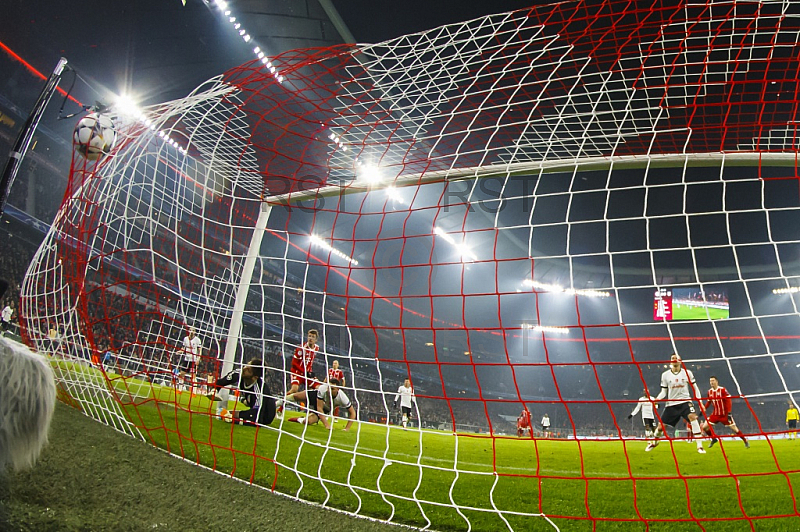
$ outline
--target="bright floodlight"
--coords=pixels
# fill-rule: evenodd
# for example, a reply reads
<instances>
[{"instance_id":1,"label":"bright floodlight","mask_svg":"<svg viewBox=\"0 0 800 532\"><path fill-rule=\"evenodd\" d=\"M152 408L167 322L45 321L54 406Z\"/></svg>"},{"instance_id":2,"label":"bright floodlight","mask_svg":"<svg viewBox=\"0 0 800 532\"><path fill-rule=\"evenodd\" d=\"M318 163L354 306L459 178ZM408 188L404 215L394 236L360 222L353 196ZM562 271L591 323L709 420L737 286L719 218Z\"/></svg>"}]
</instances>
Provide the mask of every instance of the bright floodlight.
<instances>
[{"instance_id":1,"label":"bright floodlight","mask_svg":"<svg viewBox=\"0 0 800 532\"><path fill-rule=\"evenodd\" d=\"M382 174L378 166L371 163L365 163L357 167L357 177L359 181L369 184L376 184L382 180ZM333 141L337 143L337 140Z\"/></svg>"},{"instance_id":2,"label":"bright floodlight","mask_svg":"<svg viewBox=\"0 0 800 532\"><path fill-rule=\"evenodd\" d=\"M121 116L135 118L141 117L142 113L140 109L133 99L128 94L124 94L117 97L114 103L114 110Z\"/></svg>"},{"instance_id":3,"label":"bright floodlight","mask_svg":"<svg viewBox=\"0 0 800 532\"><path fill-rule=\"evenodd\" d=\"M523 281L524 285L546 292L563 293L570 295L575 295L588 297L603 298L610 297L610 293L606 291L601 291L589 289L585 290L568 288L566 289L559 285L544 283L542 283L528 279Z\"/></svg>"},{"instance_id":4,"label":"bright floodlight","mask_svg":"<svg viewBox=\"0 0 800 532\"><path fill-rule=\"evenodd\" d=\"M451 245L455 247L458 252L462 262L467 262L477 260L477 256L472 252L470 247L464 242L459 243L455 241L455 239L438 226L434 227L434 233L439 236L440 236Z\"/></svg>"},{"instance_id":5,"label":"bright floodlight","mask_svg":"<svg viewBox=\"0 0 800 532\"><path fill-rule=\"evenodd\" d=\"M315 234L311 234L309 237L312 243L341 258L354 265L358 265L358 261L355 259L331 246L330 244Z\"/></svg>"}]
</instances>

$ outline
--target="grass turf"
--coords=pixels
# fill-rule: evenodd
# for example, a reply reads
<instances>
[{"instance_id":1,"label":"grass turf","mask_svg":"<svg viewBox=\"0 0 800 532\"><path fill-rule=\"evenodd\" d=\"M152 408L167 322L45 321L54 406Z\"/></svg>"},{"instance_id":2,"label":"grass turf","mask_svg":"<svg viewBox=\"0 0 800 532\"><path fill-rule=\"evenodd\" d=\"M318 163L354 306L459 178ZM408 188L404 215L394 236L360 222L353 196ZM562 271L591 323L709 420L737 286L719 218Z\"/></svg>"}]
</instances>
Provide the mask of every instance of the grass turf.
<instances>
[{"instance_id":1,"label":"grass turf","mask_svg":"<svg viewBox=\"0 0 800 532\"><path fill-rule=\"evenodd\" d=\"M151 443L186 459L302 499L394 522L445 530L499 530L511 525L514 529L611 530L682 530L751 530L786 530L800 527L793 495L798 488L800 459L795 450L798 442L756 440L746 450L740 440L728 439L702 456L683 441L665 442L648 454L640 441L566 441L517 439L403 429L357 423L351 432L333 431L276 420L271 427L234 426L212 418L209 400L134 379L111 376L109 383L118 396L123 413ZM86 386L108 386L102 375L92 368L60 363L60 370Z\"/></svg>"},{"instance_id":2,"label":"grass turf","mask_svg":"<svg viewBox=\"0 0 800 532\"><path fill-rule=\"evenodd\" d=\"M101 424L64 404L58 404L50 432L50 440L38 462L30 471L0 475L0 530L26 532L57 531L61 532L178 531L228 531L232 532L278 530L283 532L317 529L335 532L374 532L397 528L311 506L240 483L174 458L148 445Z\"/></svg>"},{"instance_id":3,"label":"grass turf","mask_svg":"<svg viewBox=\"0 0 800 532\"><path fill-rule=\"evenodd\" d=\"M708 320L727 319L729 315L729 310L711 307L694 306L681 305L673 307L673 320Z\"/></svg>"}]
</instances>

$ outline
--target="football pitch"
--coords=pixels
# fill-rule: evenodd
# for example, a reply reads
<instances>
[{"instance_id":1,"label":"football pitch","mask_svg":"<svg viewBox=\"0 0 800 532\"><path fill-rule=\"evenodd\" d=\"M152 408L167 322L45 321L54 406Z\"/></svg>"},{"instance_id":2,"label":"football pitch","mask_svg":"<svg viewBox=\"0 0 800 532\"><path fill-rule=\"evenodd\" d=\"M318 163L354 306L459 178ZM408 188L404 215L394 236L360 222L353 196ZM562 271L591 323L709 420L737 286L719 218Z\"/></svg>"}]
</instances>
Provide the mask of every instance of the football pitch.
<instances>
[{"instance_id":1,"label":"football pitch","mask_svg":"<svg viewBox=\"0 0 800 532\"><path fill-rule=\"evenodd\" d=\"M112 377L108 382L115 390L127 418L151 443L187 460L288 495L354 513L409 525L444 530L645 530L751 530L751 524L758 530L790 530L799 527L793 495L800 486L798 443L781 439L753 441L747 450L740 440L727 438L702 456L686 441L665 441L653 451L645 454L642 440L610 441L538 440L398 428L356 422L350 432L343 432L344 420L340 420L333 431L277 419L268 427L237 426L212 418L208 399L157 386L135 379ZM82 382L104 378L92 368L80 368Z\"/></svg>"},{"instance_id":2,"label":"football pitch","mask_svg":"<svg viewBox=\"0 0 800 532\"><path fill-rule=\"evenodd\" d=\"M697 306L679 305L675 305L673 309L673 320L705 320L709 319L713 320L722 319L727 319L729 316L729 311L725 309Z\"/></svg>"}]
</instances>

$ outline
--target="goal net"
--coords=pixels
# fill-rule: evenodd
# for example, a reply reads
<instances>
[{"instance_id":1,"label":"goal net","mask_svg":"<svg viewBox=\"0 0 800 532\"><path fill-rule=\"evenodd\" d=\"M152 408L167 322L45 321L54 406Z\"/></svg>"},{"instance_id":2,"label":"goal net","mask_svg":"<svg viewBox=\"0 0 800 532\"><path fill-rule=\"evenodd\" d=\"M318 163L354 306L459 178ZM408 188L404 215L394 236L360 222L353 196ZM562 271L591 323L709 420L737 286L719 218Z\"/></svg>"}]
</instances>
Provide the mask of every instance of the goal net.
<instances>
[{"instance_id":1,"label":"goal net","mask_svg":"<svg viewBox=\"0 0 800 532\"><path fill-rule=\"evenodd\" d=\"M561 3L480 18L376 44L300 50L248 63L210 81L187 98L148 109L139 119L118 118L119 140L111 155L95 163L74 157L67 196L24 281L21 313L26 341L52 356L63 398L102 422L211 469L298 499L377 519L434 529L499 530L621 528L790 529L800 520L794 492L800 471L790 419L800 386L798 295L800 284L800 191L797 170L800 5L788 1L638 2L611 1ZM293 355L312 328L320 332L313 372L321 382L337 362L344 377L338 414L320 416L333 430L289 419L313 419L307 407L287 401L283 415L266 424L230 424L218 419L210 383L256 358L263 360L266 398L281 400L291 387ZM652 450L653 434L644 428L649 398L671 387L671 354L681 355L674 372L690 371L701 393L686 387L700 420L718 421L699 441L688 405L675 419L660 400L651 418L671 422ZM225 407L235 413L248 408L242 382L232 386ZM732 397L702 408L713 377ZM406 378L416 397L407 410L395 404ZM193 360L183 342L193 328L202 345Z\"/></svg>"}]
</instances>

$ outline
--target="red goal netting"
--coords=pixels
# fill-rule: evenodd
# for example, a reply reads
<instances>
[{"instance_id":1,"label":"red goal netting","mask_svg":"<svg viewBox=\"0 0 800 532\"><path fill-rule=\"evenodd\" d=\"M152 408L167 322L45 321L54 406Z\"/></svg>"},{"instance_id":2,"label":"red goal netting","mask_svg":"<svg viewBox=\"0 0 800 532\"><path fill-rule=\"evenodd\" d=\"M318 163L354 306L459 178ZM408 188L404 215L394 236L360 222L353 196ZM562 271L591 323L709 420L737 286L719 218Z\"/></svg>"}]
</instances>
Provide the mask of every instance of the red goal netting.
<instances>
[{"instance_id":1,"label":"red goal netting","mask_svg":"<svg viewBox=\"0 0 800 532\"><path fill-rule=\"evenodd\" d=\"M255 60L214 79L183 100L151 108L141 120L120 121L120 140L110 156L96 163L74 157L67 197L24 282L21 313L27 342L53 356L63 395L102 422L204 466L293 497L369 517L437 529L627 528L789 529L799 522L794 490L800 471L791 422L800 380L798 299L800 242L797 142L800 6L791 2L606 2L568 2L494 15L377 44L292 51L266 63ZM311 329L319 330L319 350L311 368L321 382L337 362L345 378L337 421L321 412L334 431L289 418L313 419L307 405L286 402L284 416L255 426L226 424L208 397L217 378L263 360L264 406L291 391L292 357ZM674 372L690 371L700 390L686 389L701 420L718 421L710 434L659 404L651 418L670 422L665 431L645 426L650 399L670 386L670 354L683 357ZM732 397L702 410L713 377ZM220 397L233 413L252 407L242 392ZM409 378L416 400L402 407L404 379ZM193 328L201 347L183 346ZM644 452L658 430L659 448Z\"/></svg>"}]
</instances>

